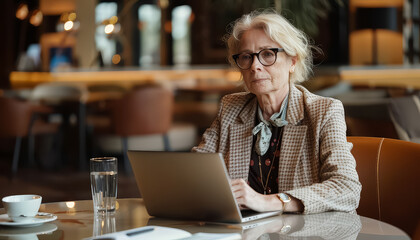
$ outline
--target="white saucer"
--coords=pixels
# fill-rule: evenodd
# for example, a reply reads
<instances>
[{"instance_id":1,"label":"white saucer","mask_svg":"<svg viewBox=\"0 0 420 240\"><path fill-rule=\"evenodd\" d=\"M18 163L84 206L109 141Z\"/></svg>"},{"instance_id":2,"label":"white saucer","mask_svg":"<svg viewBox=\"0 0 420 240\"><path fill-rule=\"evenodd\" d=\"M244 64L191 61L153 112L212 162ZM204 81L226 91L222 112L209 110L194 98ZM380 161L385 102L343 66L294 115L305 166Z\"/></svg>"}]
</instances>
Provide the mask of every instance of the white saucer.
<instances>
[{"instance_id":1,"label":"white saucer","mask_svg":"<svg viewBox=\"0 0 420 240\"><path fill-rule=\"evenodd\" d=\"M7 214L4 214L0 215L0 226L21 227L31 227L40 225L44 223L53 221L57 219L57 216L53 214L39 212L36 216L32 217L26 217L24 221L19 222L15 222L11 220Z\"/></svg>"}]
</instances>

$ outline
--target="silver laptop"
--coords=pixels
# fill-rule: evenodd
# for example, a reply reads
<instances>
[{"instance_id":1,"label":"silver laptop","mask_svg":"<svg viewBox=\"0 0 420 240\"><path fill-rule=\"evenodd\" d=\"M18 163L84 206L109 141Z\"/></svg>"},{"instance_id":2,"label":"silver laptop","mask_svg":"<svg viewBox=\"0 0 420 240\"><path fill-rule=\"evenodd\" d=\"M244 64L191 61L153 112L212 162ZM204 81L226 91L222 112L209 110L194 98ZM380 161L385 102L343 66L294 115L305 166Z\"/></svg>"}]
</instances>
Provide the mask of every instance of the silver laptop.
<instances>
[{"instance_id":1,"label":"silver laptop","mask_svg":"<svg viewBox=\"0 0 420 240\"><path fill-rule=\"evenodd\" d=\"M161 152L139 151L128 151L128 155L138 187L143 198L149 215L157 217L184 220L194 220L210 222L237 223L241 223L266 217L278 215L279 211L273 212L266 212L260 213L250 210L240 211L232 192L230 186L229 180L222 155L217 153L201 153Z\"/></svg>"}]
</instances>

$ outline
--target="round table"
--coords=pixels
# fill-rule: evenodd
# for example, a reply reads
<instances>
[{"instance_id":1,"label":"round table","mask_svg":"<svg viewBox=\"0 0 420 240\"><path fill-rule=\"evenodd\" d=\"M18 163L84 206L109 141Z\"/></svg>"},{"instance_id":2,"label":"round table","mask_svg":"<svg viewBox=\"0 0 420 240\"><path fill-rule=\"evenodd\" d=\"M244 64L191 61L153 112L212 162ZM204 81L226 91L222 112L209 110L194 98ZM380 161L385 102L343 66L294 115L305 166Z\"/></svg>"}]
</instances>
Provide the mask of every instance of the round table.
<instances>
[{"instance_id":1,"label":"round table","mask_svg":"<svg viewBox=\"0 0 420 240\"><path fill-rule=\"evenodd\" d=\"M211 233L240 233L243 239L333 239L411 239L403 231L389 224L373 219L343 212L331 212L307 215L293 214L285 214L244 224L236 224L236 225L208 223L192 221L179 221L153 218L148 215L142 199L118 199L116 212L104 215L95 215L93 211L93 205L91 200L50 203L42 204L39 211L57 215L57 220L34 227L24 228L15 228L0 226L0 239L53 239L68 240L80 239L150 225L172 227L182 229L192 233L202 232ZM0 209L1 214L5 213L4 209Z\"/></svg>"}]
</instances>

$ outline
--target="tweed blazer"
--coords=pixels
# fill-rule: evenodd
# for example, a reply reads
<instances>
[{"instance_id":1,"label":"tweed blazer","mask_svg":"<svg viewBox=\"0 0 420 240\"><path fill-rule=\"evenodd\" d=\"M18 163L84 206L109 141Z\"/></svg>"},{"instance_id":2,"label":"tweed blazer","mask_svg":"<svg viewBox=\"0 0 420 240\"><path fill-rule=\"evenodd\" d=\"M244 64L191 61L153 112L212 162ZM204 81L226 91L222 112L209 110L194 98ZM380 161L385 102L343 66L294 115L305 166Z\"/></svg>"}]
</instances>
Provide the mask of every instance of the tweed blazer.
<instances>
[{"instance_id":1,"label":"tweed blazer","mask_svg":"<svg viewBox=\"0 0 420 240\"><path fill-rule=\"evenodd\" d=\"M359 202L361 187L356 170L356 162L351 152L352 144L346 141L346 126L344 118L344 109L342 104L339 100L318 96L311 93L302 86L296 86L292 84L290 88L289 99L286 119L288 123L284 128L280 151L279 172L279 192L285 192L303 202L305 214L335 210L351 212L357 208ZM197 152L217 152L223 154L225 162L230 178L235 179L239 178L247 180L249 172L249 167L253 142L252 130L255 125L255 119L258 101L253 93L235 93L223 97L218 114L211 126L204 133L201 143L191 150Z\"/></svg>"}]
</instances>

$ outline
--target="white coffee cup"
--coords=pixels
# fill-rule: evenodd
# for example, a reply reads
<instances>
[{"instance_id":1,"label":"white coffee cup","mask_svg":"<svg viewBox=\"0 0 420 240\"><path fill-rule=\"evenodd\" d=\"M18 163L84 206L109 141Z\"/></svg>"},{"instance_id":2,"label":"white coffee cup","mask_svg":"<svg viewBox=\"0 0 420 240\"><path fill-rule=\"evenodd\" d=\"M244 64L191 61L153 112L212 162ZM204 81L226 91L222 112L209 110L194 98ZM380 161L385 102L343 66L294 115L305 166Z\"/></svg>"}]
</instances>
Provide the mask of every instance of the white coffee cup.
<instances>
[{"instance_id":1,"label":"white coffee cup","mask_svg":"<svg viewBox=\"0 0 420 240\"><path fill-rule=\"evenodd\" d=\"M13 195L2 198L2 202L4 207L9 217L14 221L25 221L27 217L34 217L38 212L42 201L42 197L38 195Z\"/></svg>"}]
</instances>

